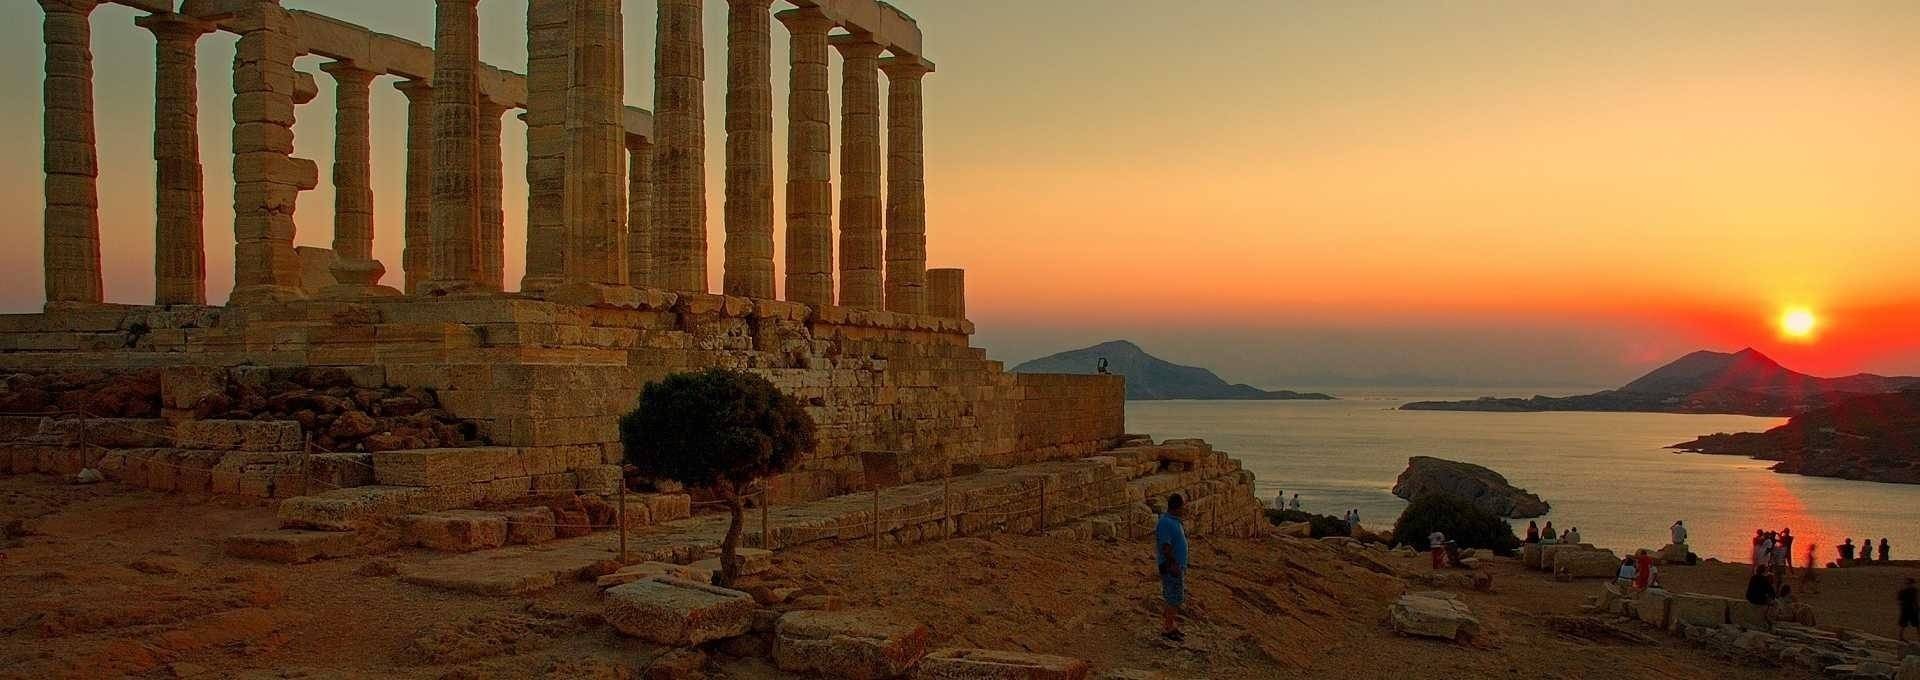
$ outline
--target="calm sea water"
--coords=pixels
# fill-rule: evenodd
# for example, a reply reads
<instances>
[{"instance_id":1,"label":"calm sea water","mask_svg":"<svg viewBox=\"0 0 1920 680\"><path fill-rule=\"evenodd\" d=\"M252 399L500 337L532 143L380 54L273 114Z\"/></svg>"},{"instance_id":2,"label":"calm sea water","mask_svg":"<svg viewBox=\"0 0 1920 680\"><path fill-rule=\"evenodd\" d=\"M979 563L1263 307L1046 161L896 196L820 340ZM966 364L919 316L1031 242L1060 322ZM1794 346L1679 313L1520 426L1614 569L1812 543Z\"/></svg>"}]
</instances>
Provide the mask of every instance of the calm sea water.
<instances>
[{"instance_id":1,"label":"calm sea water","mask_svg":"<svg viewBox=\"0 0 1920 680\"><path fill-rule=\"evenodd\" d=\"M1773 473L1766 462L1737 457L1681 454L1662 448L1709 432L1763 430L1784 420L1738 416L1610 413L1479 413L1394 410L1411 400L1470 398L1484 394L1562 394L1586 390L1501 390L1463 394L1418 390L1338 391L1339 401L1180 401L1127 403L1128 430L1156 437L1201 437L1235 456L1257 475L1257 491L1269 502L1275 493L1298 494L1306 511L1338 516L1357 507L1366 526L1387 529L1406 505L1389 491L1411 455L1427 455L1485 465L1549 502L1557 530L1577 525L1587 543L1624 550L1661 547L1673 520L1685 519L1696 553L1746 563L1754 529L1790 527L1797 537L1796 554L1814 542L1826 562L1841 539L1890 538L1895 559L1920 559L1920 486L1853 481Z\"/></svg>"}]
</instances>

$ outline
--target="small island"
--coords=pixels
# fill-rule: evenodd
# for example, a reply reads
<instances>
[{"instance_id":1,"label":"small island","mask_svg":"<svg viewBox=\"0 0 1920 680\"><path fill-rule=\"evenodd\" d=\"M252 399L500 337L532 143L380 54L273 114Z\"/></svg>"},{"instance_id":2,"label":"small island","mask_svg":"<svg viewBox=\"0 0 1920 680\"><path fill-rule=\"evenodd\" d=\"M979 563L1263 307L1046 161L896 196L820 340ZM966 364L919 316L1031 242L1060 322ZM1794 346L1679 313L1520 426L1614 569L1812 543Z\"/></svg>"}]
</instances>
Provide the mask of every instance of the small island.
<instances>
[{"instance_id":1,"label":"small island","mask_svg":"<svg viewBox=\"0 0 1920 680\"><path fill-rule=\"evenodd\" d=\"M1545 515L1551 506L1535 494L1514 486L1502 474L1480 465L1425 456L1413 456L1391 490L1394 495L1410 501L1425 495L1438 494L1460 498L1489 513L1506 518L1530 518Z\"/></svg>"},{"instance_id":2,"label":"small island","mask_svg":"<svg viewBox=\"0 0 1920 680\"><path fill-rule=\"evenodd\" d=\"M1206 368L1174 364L1151 355L1134 343L1124 340L1115 340L1076 350L1058 353L1016 365L1010 371L1025 373L1090 374L1098 372L1102 358L1106 360L1108 372L1126 377L1126 400L1332 400L1334 396L1322 393L1281 390L1265 390L1244 384L1230 384Z\"/></svg>"}]
</instances>

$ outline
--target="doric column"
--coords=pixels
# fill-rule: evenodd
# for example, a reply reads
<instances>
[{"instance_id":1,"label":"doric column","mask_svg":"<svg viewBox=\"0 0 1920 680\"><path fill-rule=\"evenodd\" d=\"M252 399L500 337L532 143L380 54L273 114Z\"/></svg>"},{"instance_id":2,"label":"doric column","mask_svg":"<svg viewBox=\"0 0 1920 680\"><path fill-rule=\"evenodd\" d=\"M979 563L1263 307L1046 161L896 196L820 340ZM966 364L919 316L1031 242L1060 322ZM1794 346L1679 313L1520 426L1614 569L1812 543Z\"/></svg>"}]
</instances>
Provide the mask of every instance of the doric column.
<instances>
[{"instance_id":1,"label":"doric column","mask_svg":"<svg viewBox=\"0 0 1920 680\"><path fill-rule=\"evenodd\" d=\"M204 183L197 130L197 39L216 28L213 24L178 14L150 14L136 19L136 24L153 32L156 42L155 118L154 153L156 164L155 303L161 305L182 304L205 305Z\"/></svg>"},{"instance_id":2,"label":"doric column","mask_svg":"<svg viewBox=\"0 0 1920 680\"><path fill-rule=\"evenodd\" d=\"M407 160L405 175L405 213L403 259L402 264L405 271L404 291L408 294L419 294L423 284L431 278L431 226L433 138L433 102L432 87L425 80L404 80L393 84L408 99Z\"/></svg>"},{"instance_id":3,"label":"doric column","mask_svg":"<svg viewBox=\"0 0 1920 680\"><path fill-rule=\"evenodd\" d=\"M769 12L772 0L728 0L728 78L726 100L725 267L723 275L723 292L728 295L766 299L775 298L773 258L773 209L771 43Z\"/></svg>"},{"instance_id":4,"label":"doric column","mask_svg":"<svg viewBox=\"0 0 1920 680\"><path fill-rule=\"evenodd\" d=\"M842 128L841 165L840 304L849 307L880 308L884 305L881 170L879 116L878 57L883 50L869 35L857 34L834 36L830 41L843 56Z\"/></svg>"},{"instance_id":5,"label":"doric column","mask_svg":"<svg viewBox=\"0 0 1920 680\"><path fill-rule=\"evenodd\" d=\"M327 291L327 297L352 297L398 294L394 289L378 286L385 273L384 265L372 258L374 228L371 177L371 132L370 115L371 85L377 74L348 62L336 61L321 65L321 70L332 76L336 84L336 114L333 182L335 193L335 215L332 247L335 259L330 271L338 285Z\"/></svg>"},{"instance_id":6,"label":"doric column","mask_svg":"<svg viewBox=\"0 0 1920 680\"><path fill-rule=\"evenodd\" d=\"M832 139L828 34L834 24L818 7L784 11L774 15L784 23L790 34L790 77L786 200L785 299L814 306L834 304L834 300L831 145Z\"/></svg>"},{"instance_id":7,"label":"doric column","mask_svg":"<svg viewBox=\"0 0 1920 680\"><path fill-rule=\"evenodd\" d=\"M520 288L522 292L541 292L562 284L566 270L565 168L567 149L566 122L567 98L571 69L571 38L572 4L570 0L530 0L528 4L528 28L527 107L522 116L527 128L526 178L528 183L526 265Z\"/></svg>"},{"instance_id":8,"label":"doric column","mask_svg":"<svg viewBox=\"0 0 1920 680\"><path fill-rule=\"evenodd\" d=\"M652 145L647 138L629 134L626 139L629 156L629 172L627 236L629 284L636 287L658 287L653 265L653 199L654 183L652 165Z\"/></svg>"},{"instance_id":9,"label":"doric column","mask_svg":"<svg viewBox=\"0 0 1920 680\"><path fill-rule=\"evenodd\" d=\"M97 0L39 0L44 12L43 37L45 50L44 105L44 161L45 183L43 264L47 303L97 303L103 300L99 234L97 184L98 168L94 122L89 18Z\"/></svg>"},{"instance_id":10,"label":"doric column","mask_svg":"<svg viewBox=\"0 0 1920 680\"><path fill-rule=\"evenodd\" d=\"M625 132L623 126L623 64L622 13L620 0L572 0L569 46L571 68L566 95L566 160L565 167L566 249L566 283L594 286L623 286L627 283L626 238Z\"/></svg>"},{"instance_id":11,"label":"doric column","mask_svg":"<svg viewBox=\"0 0 1920 680\"><path fill-rule=\"evenodd\" d=\"M654 205L655 217L654 267L659 285L670 290L706 292L707 288L706 262L705 145L703 90L704 70L701 0L658 0L655 93Z\"/></svg>"},{"instance_id":12,"label":"doric column","mask_svg":"<svg viewBox=\"0 0 1920 680\"><path fill-rule=\"evenodd\" d=\"M504 239L502 122L507 106L482 96L478 105L478 127L477 150L479 210L478 236L481 267L480 283L484 289L496 292L504 291Z\"/></svg>"},{"instance_id":13,"label":"doric column","mask_svg":"<svg viewBox=\"0 0 1920 680\"><path fill-rule=\"evenodd\" d=\"M480 290L481 268L478 240L479 210L477 149L478 145L478 39L477 0L436 0L436 23L433 84L434 114L431 221L432 277L425 286L429 294L459 293Z\"/></svg>"},{"instance_id":14,"label":"doric column","mask_svg":"<svg viewBox=\"0 0 1920 680\"><path fill-rule=\"evenodd\" d=\"M927 314L926 225L924 183L924 156L922 79L934 69L931 63L916 57L896 57L883 60L881 66L889 80L887 194L885 240L886 262L886 306L889 311L912 314Z\"/></svg>"},{"instance_id":15,"label":"doric column","mask_svg":"<svg viewBox=\"0 0 1920 680\"><path fill-rule=\"evenodd\" d=\"M927 269L928 295L928 308L926 313L933 316L960 319L966 319L965 285L964 270L955 268Z\"/></svg>"},{"instance_id":16,"label":"doric column","mask_svg":"<svg viewBox=\"0 0 1920 680\"><path fill-rule=\"evenodd\" d=\"M238 305L303 299L300 265L293 248L298 193L318 186L318 168L311 160L292 158L294 111L297 101L310 95L311 76L302 77L292 68L298 50L291 13L274 3L253 3L226 25L241 34L235 49L233 84L234 155L235 285L229 304Z\"/></svg>"}]
</instances>

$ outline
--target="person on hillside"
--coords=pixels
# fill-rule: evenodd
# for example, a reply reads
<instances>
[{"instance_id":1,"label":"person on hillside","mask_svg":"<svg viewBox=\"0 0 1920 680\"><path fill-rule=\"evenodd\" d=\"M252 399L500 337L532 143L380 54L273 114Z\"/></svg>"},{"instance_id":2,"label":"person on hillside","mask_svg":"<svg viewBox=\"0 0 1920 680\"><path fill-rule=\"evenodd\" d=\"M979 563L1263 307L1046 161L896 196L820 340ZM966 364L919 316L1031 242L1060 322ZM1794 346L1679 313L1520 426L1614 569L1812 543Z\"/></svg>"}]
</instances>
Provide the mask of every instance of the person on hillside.
<instances>
[{"instance_id":1,"label":"person on hillside","mask_svg":"<svg viewBox=\"0 0 1920 680\"><path fill-rule=\"evenodd\" d=\"M1360 527L1360 511L1356 508L1350 511L1348 517L1348 525L1349 535L1356 533Z\"/></svg>"},{"instance_id":2,"label":"person on hillside","mask_svg":"<svg viewBox=\"0 0 1920 680\"><path fill-rule=\"evenodd\" d=\"M1647 590L1652 579L1654 570L1653 557L1648 550L1639 550L1635 558L1636 568L1634 587L1639 590Z\"/></svg>"},{"instance_id":3,"label":"person on hillside","mask_svg":"<svg viewBox=\"0 0 1920 680\"><path fill-rule=\"evenodd\" d=\"M1898 640L1905 643L1908 628L1920 629L1920 588L1916 588L1916 578L1908 577L1905 582L1905 587L1898 591L1896 598L1898 605Z\"/></svg>"},{"instance_id":4,"label":"person on hillside","mask_svg":"<svg viewBox=\"0 0 1920 680\"><path fill-rule=\"evenodd\" d=\"M1297 492L1293 496L1289 506L1292 511L1301 511L1302 505Z\"/></svg>"},{"instance_id":5,"label":"person on hillside","mask_svg":"<svg viewBox=\"0 0 1920 680\"><path fill-rule=\"evenodd\" d=\"M1534 544L1539 543L1541 538L1540 529L1536 521L1529 521L1524 542L1528 544Z\"/></svg>"},{"instance_id":6,"label":"person on hillside","mask_svg":"<svg viewBox=\"0 0 1920 680\"><path fill-rule=\"evenodd\" d=\"M1558 542L1558 533L1554 527L1552 521L1548 521L1542 530L1541 535L1541 542L1550 544Z\"/></svg>"},{"instance_id":7,"label":"person on hillside","mask_svg":"<svg viewBox=\"0 0 1920 680\"><path fill-rule=\"evenodd\" d=\"M1447 562L1446 551L1447 540L1443 532L1436 530L1428 535L1432 569L1439 570L1445 567Z\"/></svg>"},{"instance_id":8,"label":"person on hillside","mask_svg":"<svg viewBox=\"0 0 1920 680\"><path fill-rule=\"evenodd\" d=\"M1167 498L1167 510L1159 519L1155 532L1156 558L1165 606L1162 619L1162 637L1175 642L1185 641L1178 624L1178 617L1185 600L1185 577L1188 564L1188 548L1182 520L1186 512L1184 500L1178 493Z\"/></svg>"},{"instance_id":9,"label":"person on hillside","mask_svg":"<svg viewBox=\"0 0 1920 680\"><path fill-rule=\"evenodd\" d=\"M1763 565L1754 571L1750 577L1746 592L1746 600L1755 605L1767 606L1772 604L1775 594L1775 589L1766 567Z\"/></svg>"},{"instance_id":10,"label":"person on hillside","mask_svg":"<svg viewBox=\"0 0 1920 680\"><path fill-rule=\"evenodd\" d=\"M1678 520L1670 527L1671 543L1681 545L1687 544L1688 530L1684 525L1683 520Z\"/></svg>"},{"instance_id":11,"label":"person on hillside","mask_svg":"<svg viewBox=\"0 0 1920 680\"><path fill-rule=\"evenodd\" d=\"M1802 574L1801 583L1803 591L1818 594L1818 575L1816 571L1817 561L1817 544L1811 544L1807 547L1804 568Z\"/></svg>"},{"instance_id":12,"label":"person on hillside","mask_svg":"<svg viewBox=\"0 0 1920 680\"><path fill-rule=\"evenodd\" d=\"M1638 577L1638 571L1634 560L1631 556L1623 559L1617 571L1617 582L1623 587L1632 586L1636 581Z\"/></svg>"},{"instance_id":13,"label":"person on hillside","mask_svg":"<svg viewBox=\"0 0 1920 680\"><path fill-rule=\"evenodd\" d=\"M1577 527L1570 527L1562 536L1561 542L1569 544L1578 544L1582 543L1582 539Z\"/></svg>"},{"instance_id":14,"label":"person on hillside","mask_svg":"<svg viewBox=\"0 0 1920 680\"><path fill-rule=\"evenodd\" d=\"M1795 541L1790 528L1783 529L1780 535L1779 553L1784 566L1790 569L1792 567L1793 547Z\"/></svg>"},{"instance_id":15,"label":"person on hillside","mask_svg":"<svg viewBox=\"0 0 1920 680\"><path fill-rule=\"evenodd\" d=\"M1890 545L1888 539L1883 537L1879 544L1878 561L1882 562L1886 562L1890 561Z\"/></svg>"},{"instance_id":16,"label":"person on hillside","mask_svg":"<svg viewBox=\"0 0 1920 680\"><path fill-rule=\"evenodd\" d=\"M1855 554L1855 546L1851 537L1844 539L1842 544L1838 547L1839 563L1842 566L1847 566L1853 561Z\"/></svg>"},{"instance_id":17,"label":"person on hillside","mask_svg":"<svg viewBox=\"0 0 1920 680\"><path fill-rule=\"evenodd\" d=\"M1284 490L1280 490L1275 497L1272 506L1274 510L1286 510L1286 495Z\"/></svg>"},{"instance_id":18,"label":"person on hillside","mask_svg":"<svg viewBox=\"0 0 1920 680\"><path fill-rule=\"evenodd\" d=\"M1766 565L1772 546L1767 532L1763 530L1757 530L1752 543L1751 558L1751 565L1756 571Z\"/></svg>"}]
</instances>

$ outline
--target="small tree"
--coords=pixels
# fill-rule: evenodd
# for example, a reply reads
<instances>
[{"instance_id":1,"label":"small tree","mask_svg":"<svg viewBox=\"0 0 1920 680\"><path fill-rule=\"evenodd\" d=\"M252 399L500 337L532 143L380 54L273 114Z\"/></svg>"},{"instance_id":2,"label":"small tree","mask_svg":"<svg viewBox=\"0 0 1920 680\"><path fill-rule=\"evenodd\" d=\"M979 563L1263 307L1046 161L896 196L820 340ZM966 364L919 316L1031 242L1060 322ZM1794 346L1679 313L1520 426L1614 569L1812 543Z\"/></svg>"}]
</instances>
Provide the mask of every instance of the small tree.
<instances>
[{"instance_id":1,"label":"small tree","mask_svg":"<svg viewBox=\"0 0 1920 680\"><path fill-rule=\"evenodd\" d=\"M729 587L739 575L737 552L743 521L743 502L753 482L786 470L802 453L816 446L815 425L801 405L764 378L745 372L714 368L696 373L676 373L644 387L636 409L621 419L620 428L625 460L641 476L674 480L691 487L710 489L727 504L732 519L722 545L722 570L715 582Z\"/></svg>"},{"instance_id":2,"label":"small tree","mask_svg":"<svg viewBox=\"0 0 1920 680\"><path fill-rule=\"evenodd\" d=\"M1400 545L1430 548L1428 535L1437 529L1461 547L1489 549L1505 555L1520 546L1520 542L1507 520L1476 506L1467 500L1444 494L1426 494L1415 498L1398 518L1394 528L1393 541Z\"/></svg>"}]
</instances>

